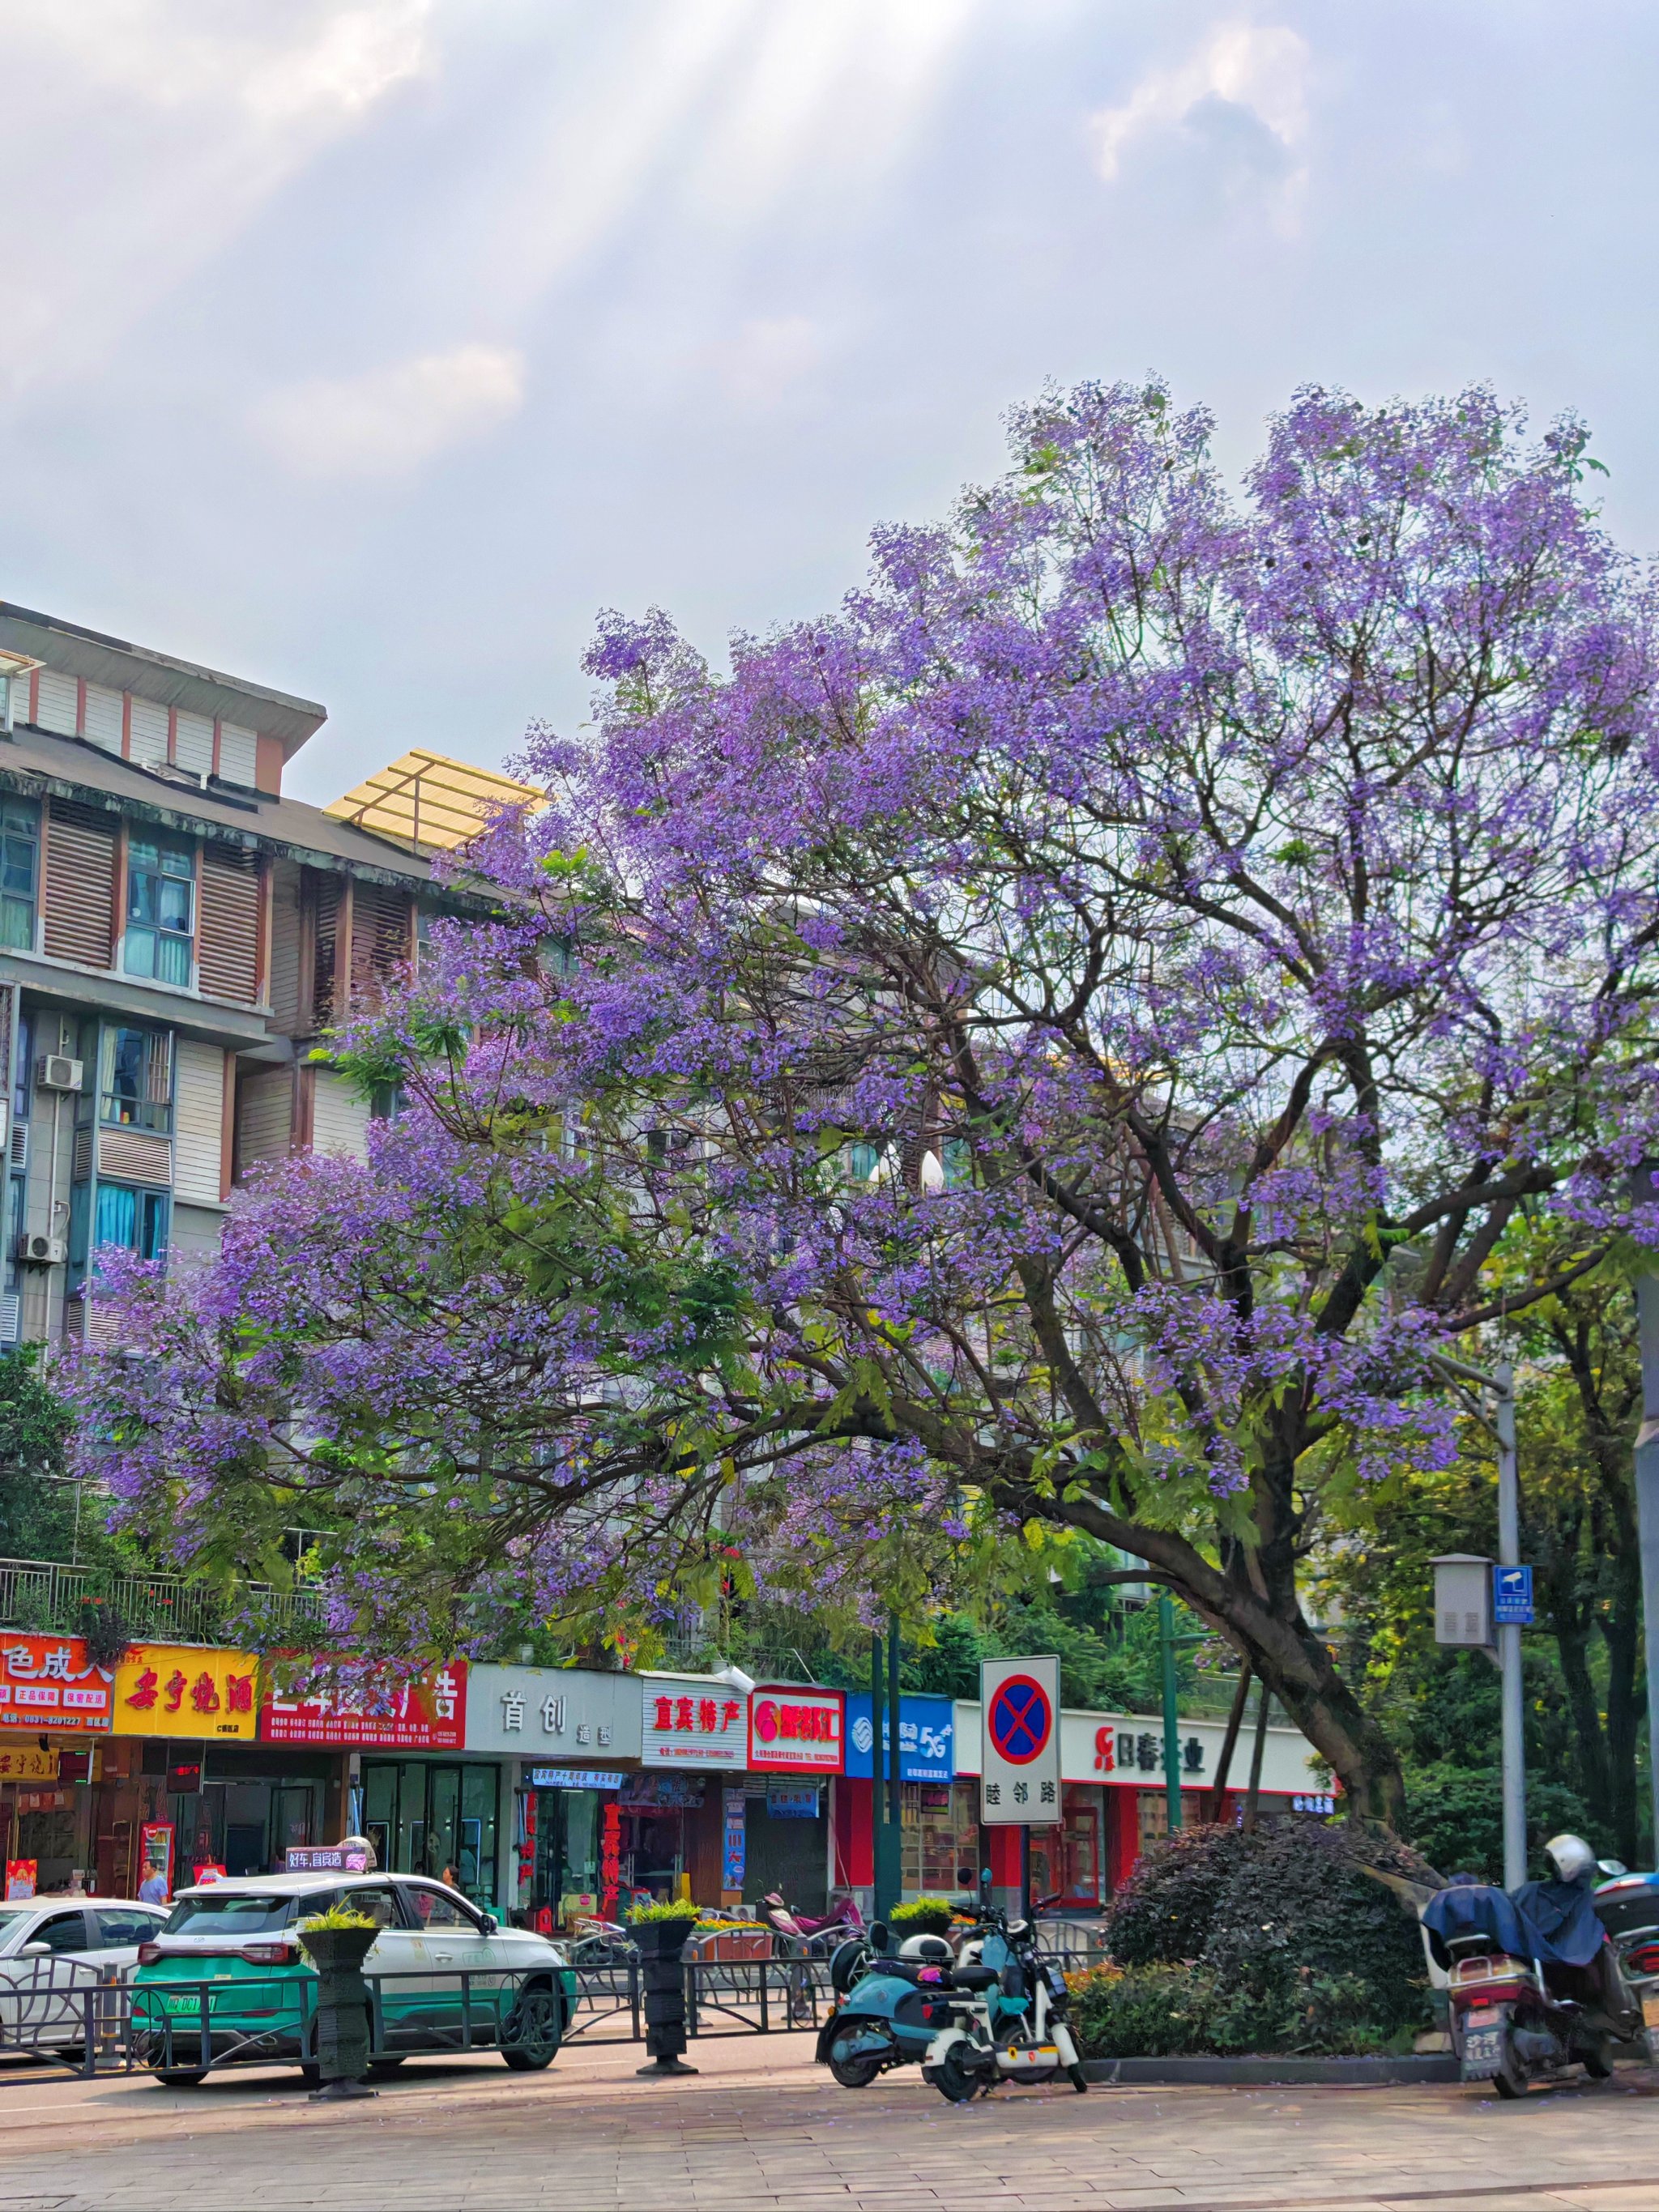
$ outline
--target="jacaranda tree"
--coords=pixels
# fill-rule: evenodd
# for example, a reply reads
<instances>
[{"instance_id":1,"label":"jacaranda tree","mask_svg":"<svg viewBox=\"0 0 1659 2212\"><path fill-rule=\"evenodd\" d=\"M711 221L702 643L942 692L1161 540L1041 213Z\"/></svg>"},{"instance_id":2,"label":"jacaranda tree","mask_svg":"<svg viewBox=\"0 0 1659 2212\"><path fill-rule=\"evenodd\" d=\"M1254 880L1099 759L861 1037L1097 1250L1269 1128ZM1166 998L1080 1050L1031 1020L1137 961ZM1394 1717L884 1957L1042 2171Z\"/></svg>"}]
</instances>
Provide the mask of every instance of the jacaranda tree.
<instances>
[{"instance_id":1,"label":"jacaranda tree","mask_svg":"<svg viewBox=\"0 0 1659 2212\"><path fill-rule=\"evenodd\" d=\"M1453 1437L1428 1357L1590 1272L1622 1238L1659 1242L1659 1208L1628 1179L1659 1138L1651 1014L1659 890L1654 592L1585 503L1585 432L1563 422L1535 443L1490 393L1376 410L1317 389L1296 396L1235 501L1208 459L1209 420L1152 388L1082 386L1014 416L1011 471L939 526L879 532L871 581L830 617L732 641L729 673L710 668L661 616L604 618L587 665L601 688L591 738L527 740L545 810L500 825L473 859L501 890L497 925L450 931L398 1001L340 1042L359 1078L404 1087L367 1163L300 1162L240 1202L215 1267L121 1279L138 1358L89 1359L79 1385L100 1468L138 1517L181 1543L299 1520L330 1527L341 1627L405 1650L500 1613L565 1621L731 1587L827 1607L919 1602L998 1546L1080 1534L1142 1559L1257 1669L1366 1813L1398 1813L1398 1765L1302 1613L1297 1579L1332 1486L1449 1459Z\"/></svg>"}]
</instances>

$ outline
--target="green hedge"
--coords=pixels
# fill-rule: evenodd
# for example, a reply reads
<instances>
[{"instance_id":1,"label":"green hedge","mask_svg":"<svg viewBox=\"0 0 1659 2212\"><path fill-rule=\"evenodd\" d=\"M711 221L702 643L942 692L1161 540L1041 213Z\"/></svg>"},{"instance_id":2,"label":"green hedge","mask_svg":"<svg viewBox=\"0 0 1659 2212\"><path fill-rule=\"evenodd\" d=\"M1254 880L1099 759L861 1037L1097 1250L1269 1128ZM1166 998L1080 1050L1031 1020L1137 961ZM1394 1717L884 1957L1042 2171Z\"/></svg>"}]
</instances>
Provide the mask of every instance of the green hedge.
<instances>
[{"instance_id":1,"label":"green hedge","mask_svg":"<svg viewBox=\"0 0 1659 2212\"><path fill-rule=\"evenodd\" d=\"M1175 2055L1183 2052L1361 2052L1408 2046L1417 2027L1427 2024L1427 1976L1415 1918L1376 1873L1430 1881L1429 1869L1404 1845L1365 1835L1353 1825L1291 1822L1247 1836L1233 1826L1188 1829L1150 1850L1117 1898L1107 1927L1113 1967L1079 1981L1079 2018L1090 2056Z\"/></svg>"}]
</instances>

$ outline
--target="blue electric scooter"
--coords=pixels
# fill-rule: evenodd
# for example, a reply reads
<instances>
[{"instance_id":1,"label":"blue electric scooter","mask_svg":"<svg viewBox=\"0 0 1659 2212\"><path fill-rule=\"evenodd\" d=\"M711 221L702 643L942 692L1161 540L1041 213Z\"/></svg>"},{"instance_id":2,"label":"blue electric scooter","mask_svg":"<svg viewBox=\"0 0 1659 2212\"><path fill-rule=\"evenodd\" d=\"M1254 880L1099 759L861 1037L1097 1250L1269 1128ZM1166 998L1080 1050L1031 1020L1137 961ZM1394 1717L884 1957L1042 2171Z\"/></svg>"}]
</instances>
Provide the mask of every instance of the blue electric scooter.
<instances>
[{"instance_id":1,"label":"blue electric scooter","mask_svg":"<svg viewBox=\"0 0 1659 2212\"><path fill-rule=\"evenodd\" d=\"M955 1966L951 1947L941 1936L911 1936L895 1952L884 1922L872 1926L868 1942L860 1939L841 1945L831 1960L831 1981L838 2002L820 2031L816 2055L842 2087L863 2087L893 2067L921 2061L951 2016L951 1990L973 1990L998 1979L995 1968Z\"/></svg>"}]
</instances>

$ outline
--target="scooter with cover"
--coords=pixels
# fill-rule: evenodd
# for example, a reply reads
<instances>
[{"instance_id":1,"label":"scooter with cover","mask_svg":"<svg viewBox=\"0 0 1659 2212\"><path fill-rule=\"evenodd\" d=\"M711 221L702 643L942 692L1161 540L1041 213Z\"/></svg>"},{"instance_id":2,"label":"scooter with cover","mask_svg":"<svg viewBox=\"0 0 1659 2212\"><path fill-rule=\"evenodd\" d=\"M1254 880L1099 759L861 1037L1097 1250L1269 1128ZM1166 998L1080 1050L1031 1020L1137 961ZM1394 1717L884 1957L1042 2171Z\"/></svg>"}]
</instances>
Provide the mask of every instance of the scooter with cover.
<instances>
[{"instance_id":1,"label":"scooter with cover","mask_svg":"<svg viewBox=\"0 0 1659 2212\"><path fill-rule=\"evenodd\" d=\"M1519 2098L1535 2080L1562 2080L1577 2065L1595 2080L1612 2074L1613 2045L1641 2032L1641 2014L1620 1972L1618 1953L1596 1914L1591 1891L1597 1864L1588 1843L1564 1834L1545 1845L1552 1878L1522 1884L1513 1893L1475 1883L1454 1883L1435 1893L1421 1913L1433 1959L1447 1972L1450 2034L1464 2081L1492 2082L1501 2098Z\"/></svg>"}]
</instances>

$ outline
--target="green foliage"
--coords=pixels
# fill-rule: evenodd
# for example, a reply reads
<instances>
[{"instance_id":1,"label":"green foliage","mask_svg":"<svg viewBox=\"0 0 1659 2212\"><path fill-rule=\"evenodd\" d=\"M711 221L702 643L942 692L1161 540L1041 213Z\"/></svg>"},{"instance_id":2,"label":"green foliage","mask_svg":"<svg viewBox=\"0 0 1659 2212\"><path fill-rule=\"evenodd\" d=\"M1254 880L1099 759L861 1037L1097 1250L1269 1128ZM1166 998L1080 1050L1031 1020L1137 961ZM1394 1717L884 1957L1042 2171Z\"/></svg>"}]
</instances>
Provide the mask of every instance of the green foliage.
<instances>
[{"instance_id":1,"label":"green foliage","mask_svg":"<svg viewBox=\"0 0 1659 2212\"><path fill-rule=\"evenodd\" d=\"M1135 1966L1121 1972L1109 1966L1077 1977L1073 1983L1072 2027L1085 2057L1176 2056L1210 2049L1210 2022L1214 1996L1208 1978L1188 1965L1158 1963Z\"/></svg>"},{"instance_id":2,"label":"green foliage","mask_svg":"<svg viewBox=\"0 0 1659 2212\"><path fill-rule=\"evenodd\" d=\"M1497 1763L1464 1765L1449 1759L1421 1765L1407 1764L1407 1833L1423 1857L1444 1875L1466 1871L1498 1882L1503 1875L1501 1770ZM1578 1793L1560 1781L1534 1774L1528 1781L1528 1832L1532 1872L1543 1875L1542 1843L1565 1829L1584 1834L1595 1826Z\"/></svg>"},{"instance_id":3,"label":"green foliage","mask_svg":"<svg viewBox=\"0 0 1659 2212\"><path fill-rule=\"evenodd\" d=\"M1073 2022L1085 2057L1281 2054L1303 2056L1364 2055L1408 2047L1412 2031L1376 2017L1364 1980L1354 1974L1324 1974L1303 1967L1288 1984L1231 1986L1207 1969L1194 1965L1153 1964L1118 1972L1109 1966L1079 1978L1073 1984Z\"/></svg>"},{"instance_id":4,"label":"green foliage","mask_svg":"<svg viewBox=\"0 0 1659 2212\"><path fill-rule=\"evenodd\" d=\"M299 1923L297 1933L302 1937L308 1933L378 1928L379 1923L367 1914L345 1904L337 1904L309 1917Z\"/></svg>"},{"instance_id":5,"label":"green foliage","mask_svg":"<svg viewBox=\"0 0 1659 2212\"><path fill-rule=\"evenodd\" d=\"M689 1899L675 1899L637 1905L629 1909L625 1917L629 1924L639 1924L675 1922L685 1923L688 1927L700 1917L700 1908Z\"/></svg>"},{"instance_id":6,"label":"green foliage","mask_svg":"<svg viewBox=\"0 0 1659 2212\"><path fill-rule=\"evenodd\" d=\"M957 1916L949 1898L925 1895L895 1905L887 1915L890 1927L902 1935L946 1934Z\"/></svg>"},{"instance_id":7,"label":"green foliage","mask_svg":"<svg viewBox=\"0 0 1659 2212\"><path fill-rule=\"evenodd\" d=\"M1413 1852L1364 1834L1352 1825L1295 1822L1247 1834L1226 1826L1186 1830L1146 1853L1114 1905L1108 1936L1115 1961L1135 1986L1121 1996L1098 1995L1099 2032L1145 2036L1144 2011L1155 1989L1178 1998L1170 2034L1200 2039L1158 2047L1232 2051L1368 2050L1408 2033L1425 2016L1425 1964L1416 1922L1376 1873L1423 1879L1427 1871ZM1141 1983L1137 1977L1186 1974L1185 1983Z\"/></svg>"},{"instance_id":8,"label":"green foliage","mask_svg":"<svg viewBox=\"0 0 1659 2212\"><path fill-rule=\"evenodd\" d=\"M1124 1966L1195 1960L1201 1954L1218 1919L1226 1893L1255 1840L1231 1826L1188 1826L1160 1842L1143 1856L1113 1903L1109 1939L1114 1960Z\"/></svg>"},{"instance_id":9,"label":"green foliage","mask_svg":"<svg viewBox=\"0 0 1659 2212\"><path fill-rule=\"evenodd\" d=\"M0 1351L0 1556L68 1561L75 1536L76 1502L74 1488L66 1480L66 1443L71 1424L71 1415L40 1374L40 1346L30 1342Z\"/></svg>"}]
</instances>

